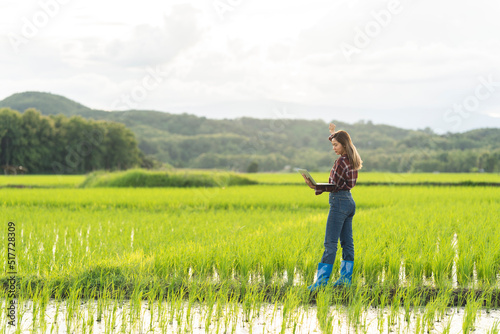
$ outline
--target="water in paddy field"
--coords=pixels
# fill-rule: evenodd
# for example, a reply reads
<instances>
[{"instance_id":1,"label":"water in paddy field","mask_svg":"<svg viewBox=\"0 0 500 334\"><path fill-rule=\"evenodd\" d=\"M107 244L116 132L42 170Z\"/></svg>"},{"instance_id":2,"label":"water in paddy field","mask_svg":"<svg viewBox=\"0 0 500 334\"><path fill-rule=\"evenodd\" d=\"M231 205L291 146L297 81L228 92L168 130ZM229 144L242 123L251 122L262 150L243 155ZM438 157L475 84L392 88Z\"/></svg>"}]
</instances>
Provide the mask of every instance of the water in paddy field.
<instances>
[{"instance_id":1,"label":"water in paddy field","mask_svg":"<svg viewBox=\"0 0 500 334\"><path fill-rule=\"evenodd\" d=\"M246 308L241 304L231 302L211 305L194 303L190 305L188 301L154 302L150 306L146 300L136 304L126 301L108 300L99 304L97 301L77 301L71 305L66 301L50 300L44 311L36 310L34 315L32 301L22 302L17 311L21 333L239 333L408 333L462 333L466 323L477 333L495 333L495 328L500 329L500 310L476 310L473 315L463 307L447 307L441 315L439 311L434 313L423 307L411 309L407 315L401 306L396 312L390 308L375 308L364 306L357 310L352 307L334 306L320 310L315 306L298 306L289 311L286 306L264 303L258 309ZM2 333L15 333L15 329L6 323L5 312L1 318Z\"/></svg>"}]
</instances>

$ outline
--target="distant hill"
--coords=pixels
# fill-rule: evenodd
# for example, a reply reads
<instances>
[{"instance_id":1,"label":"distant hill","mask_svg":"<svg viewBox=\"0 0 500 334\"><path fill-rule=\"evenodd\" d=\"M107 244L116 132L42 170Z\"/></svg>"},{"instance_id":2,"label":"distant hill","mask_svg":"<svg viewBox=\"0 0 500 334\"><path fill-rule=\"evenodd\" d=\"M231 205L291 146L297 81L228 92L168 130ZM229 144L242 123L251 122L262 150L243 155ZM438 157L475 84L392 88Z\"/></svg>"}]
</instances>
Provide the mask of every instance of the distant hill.
<instances>
[{"instance_id":1,"label":"distant hill","mask_svg":"<svg viewBox=\"0 0 500 334\"><path fill-rule=\"evenodd\" d=\"M36 92L24 92L14 94L0 101L0 107L9 107L14 110L23 111L32 107L40 110L42 114L46 115L51 114L63 114L69 117L69 116L81 114L90 111L91 109L83 105L62 96L48 93Z\"/></svg>"},{"instance_id":2,"label":"distant hill","mask_svg":"<svg viewBox=\"0 0 500 334\"><path fill-rule=\"evenodd\" d=\"M336 157L331 150L331 145L328 141L328 124L321 120L281 119L282 120L246 118L216 120L184 113L178 114L149 110L107 111L95 110L61 96L43 92L25 92L12 95L0 102L0 107L8 107L22 112L31 107L38 109L43 115L60 114L124 123L135 134L141 150L147 155L176 167L209 168L223 168L245 171L251 167L260 171L278 171L293 167L303 167L313 170L328 171ZM500 128L479 129L463 133L438 135L427 129L417 131L363 121L352 124L332 119L338 128L349 132L364 161L364 170L404 172L420 171L465 172L477 170L500 171Z\"/></svg>"}]
</instances>

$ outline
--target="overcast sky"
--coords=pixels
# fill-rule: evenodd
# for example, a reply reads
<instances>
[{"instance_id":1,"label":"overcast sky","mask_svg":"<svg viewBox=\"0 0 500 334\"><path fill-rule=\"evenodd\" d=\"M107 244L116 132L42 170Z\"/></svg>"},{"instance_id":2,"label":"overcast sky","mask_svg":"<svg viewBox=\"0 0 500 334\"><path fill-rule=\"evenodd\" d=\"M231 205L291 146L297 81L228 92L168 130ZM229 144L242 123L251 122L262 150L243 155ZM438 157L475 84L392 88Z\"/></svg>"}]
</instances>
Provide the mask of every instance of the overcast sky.
<instances>
[{"instance_id":1,"label":"overcast sky","mask_svg":"<svg viewBox=\"0 0 500 334\"><path fill-rule=\"evenodd\" d=\"M481 127L500 127L500 19L500 2L488 0L467 1L463 0L388 0L215 0L182 1L144 0L138 2L83 0L0 0L0 100L16 92L41 91L62 95L92 108L108 110L149 109L177 113L186 112L213 118L233 118L243 116L262 118L294 118L351 121L365 120L414 129L429 127L438 132L458 132Z\"/></svg>"}]
</instances>

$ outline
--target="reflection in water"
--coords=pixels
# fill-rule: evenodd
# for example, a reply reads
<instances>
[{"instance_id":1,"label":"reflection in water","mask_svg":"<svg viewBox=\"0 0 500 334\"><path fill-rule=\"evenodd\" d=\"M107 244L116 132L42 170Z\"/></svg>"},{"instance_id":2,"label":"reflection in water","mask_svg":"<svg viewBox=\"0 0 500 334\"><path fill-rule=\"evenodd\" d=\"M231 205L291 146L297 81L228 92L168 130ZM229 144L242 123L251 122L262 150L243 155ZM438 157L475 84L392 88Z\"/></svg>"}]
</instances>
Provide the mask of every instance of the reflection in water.
<instances>
[{"instance_id":1,"label":"reflection in water","mask_svg":"<svg viewBox=\"0 0 500 334\"><path fill-rule=\"evenodd\" d=\"M43 311L39 305L35 305L36 311L33 315L33 303L29 301L20 303L18 316L21 323L21 332L52 333L210 333L321 333L326 321L335 333L389 333L414 333L423 329L432 333L440 333L444 331L455 333L461 332L469 311L462 307L447 308L441 316L430 302L427 307L411 309L408 315L403 307L396 310L392 307L376 308L366 306L352 305L348 307L340 305L330 307L318 318L318 306L291 305L263 304L257 307L231 302L220 303L216 301L202 304L187 301L153 302L144 301L140 302L111 300L101 301L75 302L50 300ZM483 333L500 324L500 310L479 310L473 327L477 333ZM1 326L7 329L7 333L14 333L14 329L7 325L3 316ZM1 307L6 306L4 300Z\"/></svg>"}]
</instances>

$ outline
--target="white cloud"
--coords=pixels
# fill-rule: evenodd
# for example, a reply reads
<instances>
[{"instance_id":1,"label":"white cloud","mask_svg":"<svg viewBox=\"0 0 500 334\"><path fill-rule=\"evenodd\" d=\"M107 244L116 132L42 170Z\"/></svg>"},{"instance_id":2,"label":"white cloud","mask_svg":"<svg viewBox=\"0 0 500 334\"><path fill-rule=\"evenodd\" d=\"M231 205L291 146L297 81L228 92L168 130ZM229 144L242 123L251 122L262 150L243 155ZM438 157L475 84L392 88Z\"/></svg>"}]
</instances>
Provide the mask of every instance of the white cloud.
<instances>
[{"instance_id":1,"label":"white cloud","mask_svg":"<svg viewBox=\"0 0 500 334\"><path fill-rule=\"evenodd\" d=\"M113 100L132 89L145 76L148 67L161 66L170 71L165 80L140 103L139 107L165 111L192 106L199 113L206 104L206 116L218 117L233 113L234 118L252 110L243 106L251 102L252 108L265 107L257 101L277 101L305 106L300 112L304 117L329 119L332 110L345 111L345 120L371 119L375 122L391 122L398 125L442 127L442 114L473 91L479 76L487 76L499 67L500 44L496 36L500 23L496 17L500 4L480 0L476 2L444 0L436 3L407 0L401 0L402 10L348 63L339 48L341 43L353 43L357 27L361 28L374 19L372 11L379 12L387 8L388 1L338 1L312 0L306 3L296 0L267 2L263 0L241 1L222 21L210 2L144 0L141 4L90 0L85 2L69 2L47 26L24 46L20 54L14 54L5 35L0 41L0 61L2 65L2 98L16 92L31 90L49 91L67 96L91 107L108 109ZM23 16L28 17L40 8L36 2L9 2L4 4L0 16L2 32L20 31ZM482 103L477 112L477 126L488 123L487 114L497 119L500 101L496 95ZM218 114L216 106L221 104L228 108Z\"/></svg>"},{"instance_id":2,"label":"white cloud","mask_svg":"<svg viewBox=\"0 0 500 334\"><path fill-rule=\"evenodd\" d=\"M130 35L123 38L119 38L103 42L99 46L99 42L94 43L95 47L89 58L96 61L121 65L125 68L132 67L143 67L149 65L167 63L187 49L197 43L202 39L204 33L204 28L199 27L196 16L199 15L199 11L188 4L179 4L174 6L169 14L164 16L164 21L162 26L154 26L147 24L142 24L134 27Z\"/></svg>"}]
</instances>

